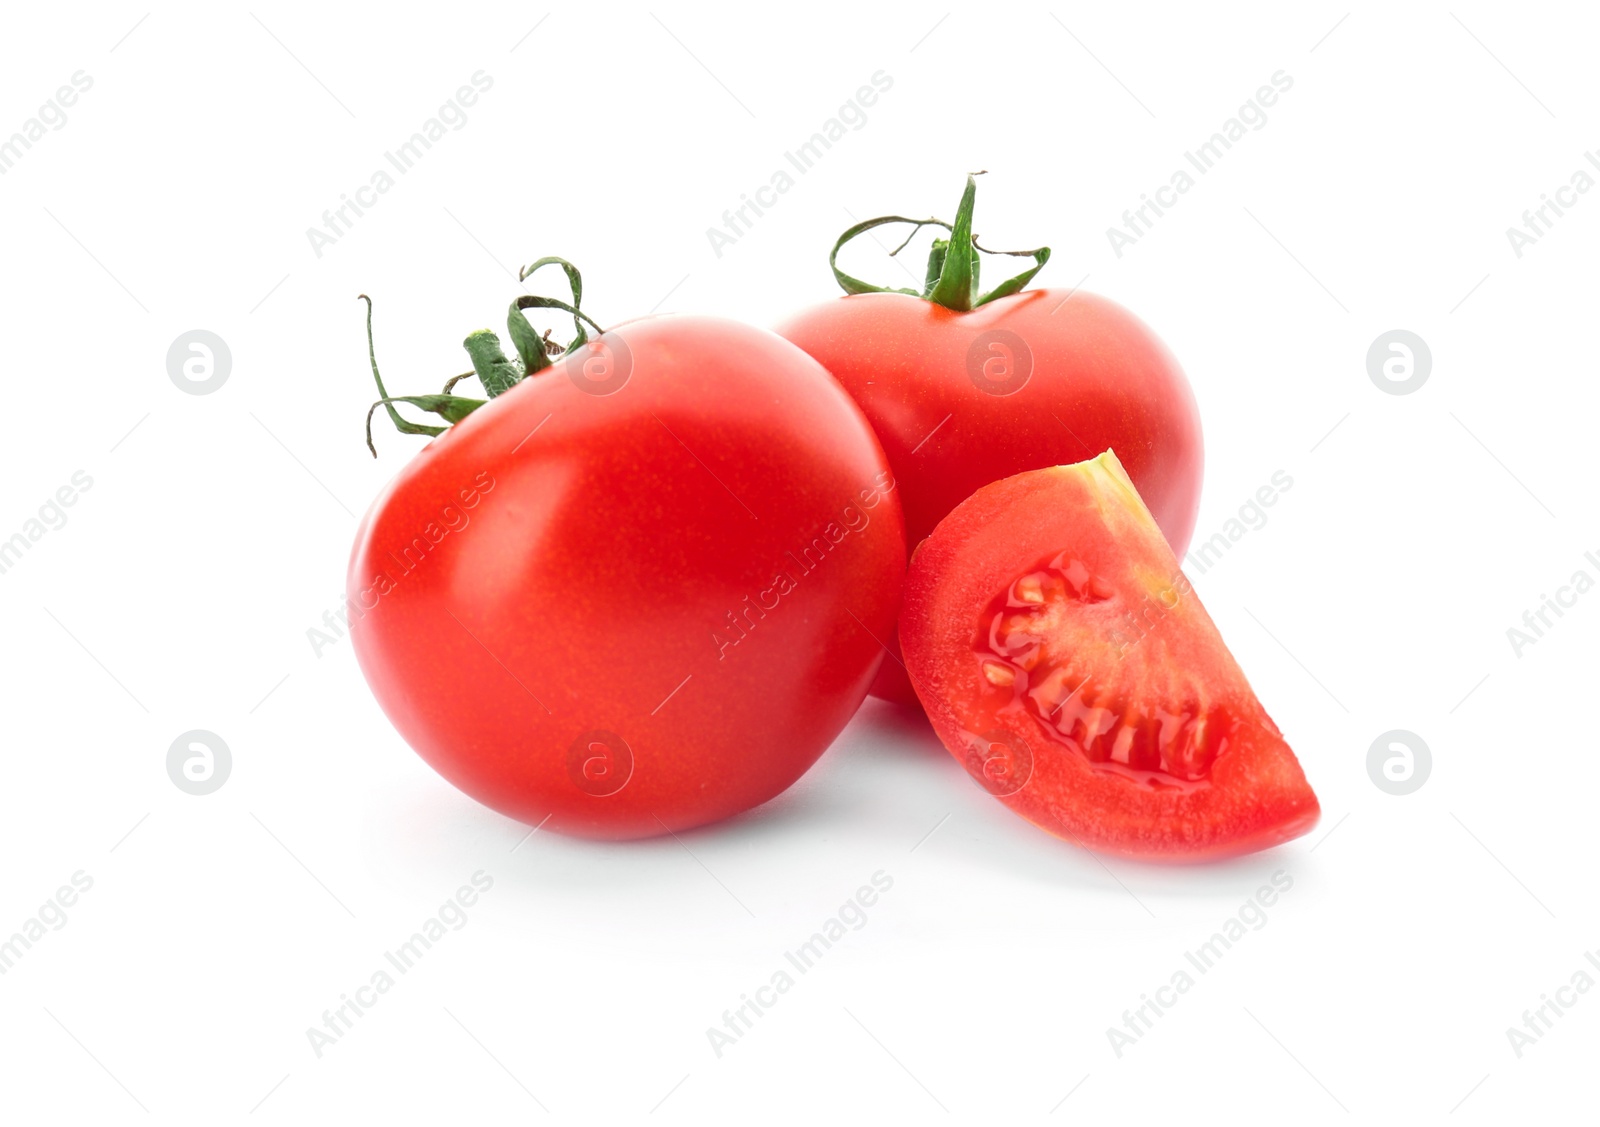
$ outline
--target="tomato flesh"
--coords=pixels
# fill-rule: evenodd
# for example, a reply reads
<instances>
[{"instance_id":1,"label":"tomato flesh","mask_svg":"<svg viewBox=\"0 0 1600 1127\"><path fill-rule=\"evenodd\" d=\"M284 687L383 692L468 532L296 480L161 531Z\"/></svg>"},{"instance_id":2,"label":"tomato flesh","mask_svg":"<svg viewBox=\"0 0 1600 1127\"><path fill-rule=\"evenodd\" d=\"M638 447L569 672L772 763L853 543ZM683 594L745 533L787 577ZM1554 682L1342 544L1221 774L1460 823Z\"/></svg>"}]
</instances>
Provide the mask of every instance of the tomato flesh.
<instances>
[{"instance_id":1,"label":"tomato flesh","mask_svg":"<svg viewBox=\"0 0 1600 1127\"><path fill-rule=\"evenodd\" d=\"M1294 755L1251 689L1118 461L1110 453L1084 463L1024 473L984 488L950 514L913 556L901 618L901 643L911 679L941 739L983 784L1020 814L1053 833L1091 848L1149 858L1198 859L1263 849L1304 833L1315 824L1320 808Z\"/></svg>"},{"instance_id":2,"label":"tomato flesh","mask_svg":"<svg viewBox=\"0 0 1600 1127\"><path fill-rule=\"evenodd\" d=\"M1080 756L1097 770L1154 786L1178 788L1208 784L1211 765L1238 733L1240 723L1224 708L1202 709L1194 684L1178 682L1178 700L1118 700L1123 688L1117 681L1096 683L1096 660L1108 656L1078 642L1076 621L1095 617L1094 605L1115 601L1116 587L1064 552L1026 573L994 600L982 623L975 647L986 683L1011 693L1008 705L1023 708L1039 723L1042 732Z\"/></svg>"}]
</instances>

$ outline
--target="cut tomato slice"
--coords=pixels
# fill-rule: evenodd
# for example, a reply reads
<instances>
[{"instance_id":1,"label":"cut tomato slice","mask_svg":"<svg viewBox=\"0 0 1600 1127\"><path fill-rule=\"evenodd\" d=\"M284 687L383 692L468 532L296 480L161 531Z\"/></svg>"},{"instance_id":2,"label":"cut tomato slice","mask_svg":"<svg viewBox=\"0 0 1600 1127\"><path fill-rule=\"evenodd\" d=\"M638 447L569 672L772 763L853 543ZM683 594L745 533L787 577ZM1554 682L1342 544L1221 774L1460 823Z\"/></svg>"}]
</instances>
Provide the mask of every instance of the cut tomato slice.
<instances>
[{"instance_id":1,"label":"cut tomato slice","mask_svg":"<svg viewBox=\"0 0 1600 1127\"><path fill-rule=\"evenodd\" d=\"M900 641L912 683L943 743L982 785L1020 815L1062 838L1091 849L1150 859L1203 860L1269 848L1313 828L1321 811L1296 757L1259 701L1113 452L1088 461L1024 473L984 487L951 512L922 544L911 562L900 623Z\"/></svg>"}]
</instances>

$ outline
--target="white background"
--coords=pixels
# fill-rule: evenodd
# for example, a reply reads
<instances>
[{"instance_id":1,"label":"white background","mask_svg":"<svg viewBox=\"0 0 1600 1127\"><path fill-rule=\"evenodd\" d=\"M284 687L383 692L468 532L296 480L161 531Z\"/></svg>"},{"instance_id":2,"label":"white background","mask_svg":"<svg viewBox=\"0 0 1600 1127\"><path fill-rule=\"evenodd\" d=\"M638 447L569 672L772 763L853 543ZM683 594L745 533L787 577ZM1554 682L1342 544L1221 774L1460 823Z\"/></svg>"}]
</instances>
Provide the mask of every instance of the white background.
<instances>
[{"instance_id":1,"label":"white background","mask_svg":"<svg viewBox=\"0 0 1600 1127\"><path fill-rule=\"evenodd\" d=\"M1589 993L1519 1058L1506 1037L1600 945L1593 866L1597 593L1516 656L1505 632L1600 550L1594 503L1596 191L1518 259L1504 233L1600 150L1594 15L1575 6L1461 4L1023 7L1010 11L879 5L435 8L26 6L6 16L0 135L17 128L79 69L94 87L0 179L7 432L0 450L0 539L12 535L79 469L94 485L0 582L6 737L0 803L0 935L10 935L79 869L94 886L0 981L0 1117L11 1122L475 1122L654 1118L666 1122L1154 1119L1503 1122L1589 1107L1600 998ZM501 318L520 264L549 253L577 259L602 322L663 310L715 312L766 325L833 293L825 252L853 215L951 213L966 171L983 168L976 227L987 245L1055 247L1040 284L1096 290L1138 311L1183 361L1201 404L1208 455L1199 535L1213 534L1279 469L1294 488L1195 585L1317 788L1325 818L1308 838L1231 864L1180 870L1095 858L1035 830L982 793L921 725L871 702L812 772L768 808L676 841L605 845L534 835L455 792L407 749L370 698L346 640L316 653L306 635L339 600L356 517L422 441L381 432L376 463L360 439L370 388L357 292L376 297L378 346L392 388L424 391L463 367L464 332ZM424 961L319 1060L306 1033L478 869L495 885ZM854 931L719 1060L705 1035L878 869L895 884ZM1120 259L1105 235L1279 69L1295 81L1267 118ZM746 237L717 257L705 233L880 69L895 85ZM305 235L479 69L495 81L468 117L320 258ZM1116 1056L1106 1034L1280 868L1293 890L1137 1044ZM167 746L188 729L213 730L232 748L233 774L212 796L185 795L166 776ZM1368 746L1389 729L1414 731L1432 750L1432 775L1413 795L1391 797L1368 778ZM1386 395L1367 376L1367 347L1395 327L1429 342L1433 372L1415 394ZM229 343L233 371L217 393L186 395L165 370L169 344L199 327ZM898 267L865 244L855 272L895 280Z\"/></svg>"}]
</instances>

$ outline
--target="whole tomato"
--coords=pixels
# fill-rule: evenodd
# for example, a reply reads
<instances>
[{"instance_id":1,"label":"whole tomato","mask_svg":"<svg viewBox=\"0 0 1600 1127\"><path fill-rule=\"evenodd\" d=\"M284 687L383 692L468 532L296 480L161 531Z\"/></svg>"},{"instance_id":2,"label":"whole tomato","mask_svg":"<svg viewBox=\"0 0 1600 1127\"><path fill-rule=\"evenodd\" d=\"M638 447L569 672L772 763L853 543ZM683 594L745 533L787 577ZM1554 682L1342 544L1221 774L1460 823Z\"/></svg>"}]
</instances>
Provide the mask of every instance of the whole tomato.
<instances>
[{"instance_id":1,"label":"whole tomato","mask_svg":"<svg viewBox=\"0 0 1600 1127\"><path fill-rule=\"evenodd\" d=\"M1112 448L1132 479L1176 556L1182 557L1195 527L1203 467L1202 431L1194 396L1179 364L1148 327L1119 304L1079 290L1022 289L1049 257L1048 248L1018 253L1034 257L1035 266L984 295L977 292L977 245L970 228L976 185L970 176L954 224L892 216L859 223L843 234L831 256L836 277L848 295L801 313L776 330L822 363L856 399L879 437L902 493L909 545L914 549L951 510L983 486L1027 470L1076 463ZM884 290L846 275L835 265L839 248L864 231L888 222L946 227L951 237L935 241L924 291ZM898 655L881 669L873 694L912 705L916 698Z\"/></svg>"},{"instance_id":2,"label":"whole tomato","mask_svg":"<svg viewBox=\"0 0 1600 1127\"><path fill-rule=\"evenodd\" d=\"M490 332L467 339L477 373L492 397L486 404L446 394L398 399L455 421L448 430L397 420L404 430L438 434L378 497L360 526L347 576L355 651L375 696L399 732L424 759L461 790L508 816L569 833L610 838L651 836L716 821L771 799L791 785L833 740L863 700L893 629L906 550L899 497L880 446L859 409L814 359L770 332L723 320L675 315L636 320L590 339L583 329L563 356L530 333L519 307L565 303L524 297L512 310L513 335L525 363L507 360Z\"/></svg>"}]
</instances>

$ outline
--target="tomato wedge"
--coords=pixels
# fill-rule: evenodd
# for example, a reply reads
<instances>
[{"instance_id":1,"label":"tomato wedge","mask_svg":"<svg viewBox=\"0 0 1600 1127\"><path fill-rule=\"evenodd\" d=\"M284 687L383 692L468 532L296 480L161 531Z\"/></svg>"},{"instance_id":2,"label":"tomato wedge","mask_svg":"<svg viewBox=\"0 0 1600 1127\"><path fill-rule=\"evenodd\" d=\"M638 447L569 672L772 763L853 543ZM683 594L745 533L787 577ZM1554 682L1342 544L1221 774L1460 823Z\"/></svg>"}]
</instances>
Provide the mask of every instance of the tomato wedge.
<instances>
[{"instance_id":1,"label":"tomato wedge","mask_svg":"<svg viewBox=\"0 0 1600 1127\"><path fill-rule=\"evenodd\" d=\"M1090 461L1022 473L979 489L939 524L911 561L900 621L900 639L908 673L939 737L975 778L1013 810L1051 833L1091 849L1148 859L1204 860L1267 848L1306 833L1319 818L1319 805L1294 754L1256 697L1116 456L1109 451Z\"/></svg>"}]
</instances>

